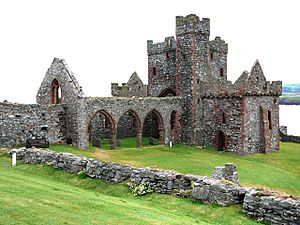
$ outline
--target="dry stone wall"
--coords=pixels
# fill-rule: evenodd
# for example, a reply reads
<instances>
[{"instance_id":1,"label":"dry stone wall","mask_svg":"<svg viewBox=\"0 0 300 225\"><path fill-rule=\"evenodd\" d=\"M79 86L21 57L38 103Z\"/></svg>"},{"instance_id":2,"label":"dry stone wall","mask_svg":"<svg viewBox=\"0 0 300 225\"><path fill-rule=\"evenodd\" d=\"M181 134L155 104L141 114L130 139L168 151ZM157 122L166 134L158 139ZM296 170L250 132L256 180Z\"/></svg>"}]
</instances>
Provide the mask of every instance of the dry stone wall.
<instances>
[{"instance_id":1,"label":"dry stone wall","mask_svg":"<svg viewBox=\"0 0 300 225\"><path fill-rule=\"evenodd\" d=\"M268 221L275 225L300 225L300 199L297 199L289 197L281 197L273 193L266 193L266 191L252 189L246 193L243 205L243 209L245 213L251 217L255 218L259 220L263 220Z\"/></svg>"},{"instance_id":2,"label":"dry stone wall","mask_svg":"<svg viewBox=\"0 0 300 225\"><path fill-rule=\"evenodd\" d=\"M96 160L74 155L69 153L58 153L53 151L47 150L31 149L22 148L10 150L10 155L17 153L17 159L30 164L45 164L74 173L85 172L90 177L116 183L122 182L127 180L134 184L140 184L142 183L148 185L156 192L166 194L177 194L175 195L190 197L194 184L197 184L197 187L202 187L206 193L213 191L214 195L219 195L216 202L209 199L203 199L197 194L192 195L194 199L217 203L223 205L233 204L236 200L234 198L234 202L230 202L230 199L226 190L234 189L236 194L235 198L239 198L239 186L235 183L229 180L224 187L223 179L225 177L218 177L222 180L212 178L205 176L178 173L177 171L167 170L159 170L148 168L139 168ZM225 202L221 202L223 198Z\"/></svg>"},{"instance_id":3,"label":"dry stone wall","mask_svg":"<svg viewBox=\"0 0 300 225\"><path fill-rule=\"evenodd\" d=\"M48 150L31 149L21 148L10 150L9 155L16 153L17 159L30 164L44 164L73 173L85 173L90 177L116 183L127 181L137 185L142 184L150 186L153 191L165 194L173 194L184 197L189 197L198 201L213 203L225 206L236 204L243 204L243 209L246 214L258 220L265 220L275 224L298 225L300 221L300 199L288 197L284 198L275 193L270 191L266 194L265 190L263 191L251 188L246 189L239 186L239 181L236 168L234 164L228 163L223 167L216 167L211 177L188 174L182 174L175 171L165 170L156 170L148 168L138 168L126 165L111 163L74 155L69 153L59 153Z\"/></svg>"}]
</instances>

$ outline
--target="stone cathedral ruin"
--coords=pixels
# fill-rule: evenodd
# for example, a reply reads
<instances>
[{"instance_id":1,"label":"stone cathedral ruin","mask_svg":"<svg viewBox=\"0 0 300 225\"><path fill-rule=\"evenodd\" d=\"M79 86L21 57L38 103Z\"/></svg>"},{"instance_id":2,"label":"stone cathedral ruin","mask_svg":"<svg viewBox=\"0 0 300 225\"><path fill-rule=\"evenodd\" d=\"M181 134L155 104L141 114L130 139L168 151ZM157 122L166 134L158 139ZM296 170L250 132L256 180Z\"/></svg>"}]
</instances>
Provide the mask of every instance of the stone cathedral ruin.
<instances>
[{"instance_id":1,"label":"stone cathedral ruin","mask_svg":"<svg viewBox=\"0 0 300 225\"><path fill-rule=\"evenodd\" d=\"M176 37L168 37L161 43L147 42L148 66L148 85L144 85L136 73L133 73L128 82L120 86L112 82L111 90L113 97L86 97L65 61L57 58L54 59L41 84L36 97L37 104L15 104L6 102L0 103L0 146L10 146L25 143L27 139L34 135L44 135L50 143L71 143L80 148L87 148L90 142L94 142L103 138L109 138L112 150L117 147L117 139L123 137L136 136L137 146L142 147L142 135L159 139L160 144L178 143L179 142L194 145L214 146L217 150L234 152L239 154L262 153L274 151L279 148L279 97L282 91L282 83L278 81L270 82L266 80L259 62L255 62L250 72L244 71L240 77L233 83L227 80L227 61L228 45L219 36L210 41L210 20L206 18L200 19L195 15L189 15L185 17L176 16Z\"/></svg>"}]
</instances>

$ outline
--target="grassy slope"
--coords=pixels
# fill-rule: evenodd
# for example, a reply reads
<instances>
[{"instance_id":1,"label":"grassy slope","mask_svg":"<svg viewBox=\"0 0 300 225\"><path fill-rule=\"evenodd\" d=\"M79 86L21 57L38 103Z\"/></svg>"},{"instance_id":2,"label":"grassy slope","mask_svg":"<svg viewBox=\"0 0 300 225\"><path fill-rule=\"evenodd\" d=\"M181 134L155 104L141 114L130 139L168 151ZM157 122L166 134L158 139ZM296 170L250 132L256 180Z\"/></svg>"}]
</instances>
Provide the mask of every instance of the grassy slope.
<instances>
[{"instance_id":1,"label":"grassy slope","mask_svg":"<svg viewBox=\"0 0 300 225\"><path fill-rule=\"evenodd\" d=\"M155 168L170 169L176 170L183 173L190 173L202 175L210 175L214 167L218 165L223 165L227 162L231 162L236 164L238 168L241 184L245 186L268 187L294 195L300 195L300 144L286 143L281 143L280 150L270 154L259 154L244 156L228 153L220 153L213 149L209 148L202 149L183 145L178 145L173 148L159 146L145 147L141 149L131 148L122 148L116 151L108 150L102 150L98 148L92 147L87 151L62 145L52 145L51 148L57 151L64 151L96 158L106 161L110 161L138 166L146 166ZM134 141L129 139L122 141L128 147L136 145Z\"/></svg>"},{"instance_id":2,"label":"grassy slope","mask_svg":"<svg viewBox=\"0 0 300 225\"><path fill-rule=\"evenodd\" d=\"M225 208L213 205L209 205L192 202L188 199L177 198L173 196L165 195L152 194L140 197L133 197L125 185L116 185L97 180L93 180L88 178L84 179L74 175L43 165L26 165L19 162L17 167L11 167L9 158L2 156L0 160L0 223L4 225L13 224L41 224L45 225L50 224L156 224L239 224L247 225L257 224L244 216L238 206Z\"/></svg>"}]
</instances>

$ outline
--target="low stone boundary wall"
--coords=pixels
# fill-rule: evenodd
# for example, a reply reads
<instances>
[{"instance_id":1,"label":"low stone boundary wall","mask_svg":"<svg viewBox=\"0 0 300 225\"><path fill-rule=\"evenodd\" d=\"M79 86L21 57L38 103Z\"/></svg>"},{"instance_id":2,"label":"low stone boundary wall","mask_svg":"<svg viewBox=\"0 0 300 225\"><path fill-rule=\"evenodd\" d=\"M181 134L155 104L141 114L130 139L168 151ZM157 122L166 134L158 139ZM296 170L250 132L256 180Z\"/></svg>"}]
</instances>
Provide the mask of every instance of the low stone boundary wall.
<instances>
[{"instance_id":1,"label":"low stone boundary wall","mask_svg":"<svg viewBox=\"0 0 300 225\"><path fill-rule=\"evenodd\" d=\"M204 197L198 192L192 195L193 199L215 203L222 205L228 205L237 203L239 198L239 193L240 186L233 181L238 181L236 170L236 167L232 164L228 164L224 167L219 167L214 172L213 176L219 177L216 179L205 176L201 176L189 174L182 174L172 170L159 170L147 168L140 168L112 163L104 162L97 160L79 156L68 153L60 153L48 150L32 149L21 148L11 150L10 155L17 152L17 159L21 160L25 163L34 164L38 164L42 163L73 173L85 172L90 177L116 183L122 182L128 180L134 185L138 185L142 183L149 186L154 191L158 193L169 194L175 194L179 196L190 197L193 189L201 188L206 195L215 196L214 198L208 198ZM230 181L224 182L224 175L228 179L233 179ZM230 171L233 173L230 175ZM230 198L228 196L230 192Z\"/></svg>"},{"instance_id":2,"label":"low stone boundary wall","mask_svg":"<svg viewBox=\"0 0 300 225\"><path fill-rule=\"evenodd\" d=\"M271 222L272 224L276 224L298 225L300 224L300 201L289 197L281 197L273 193L266 193L265 191L252 189L246 193L243 205L243 211L248 215L259 220L263 220Z\"/></svg>"},{"instance_id":3,"label":"low stone boundary wall","mask_svg":"<svg viewBox=\"0 0 300 225\"><path fill-rule=\"evenodd\" d=\"M65 170L69 172L78 174L84 172L90 177L116 183L128 181L135 185L144 184L150 186L152 190L158 193L169 194L174 194L185 197L189 197L195 200L218 204L224 206L235 204L243 204L244 213L256 219L269 221L275 224L289 224L293 225L300 224L300 200L289 198L282 198L275 194L267 195L260 191L252 188L248 189L239 187L239 181L236 168L234 164L228 163L223 167L216 167L213 172L212 177L187 174L182 174L172 170L158 170L147 168L138 168L126 165L104 162L89 158L78 156L68 153L59 153L49 150L31 149L22 148L10 150L9 154L17 153L17 159L30 164L44 164Z\"/></svg>"}]
</instances>

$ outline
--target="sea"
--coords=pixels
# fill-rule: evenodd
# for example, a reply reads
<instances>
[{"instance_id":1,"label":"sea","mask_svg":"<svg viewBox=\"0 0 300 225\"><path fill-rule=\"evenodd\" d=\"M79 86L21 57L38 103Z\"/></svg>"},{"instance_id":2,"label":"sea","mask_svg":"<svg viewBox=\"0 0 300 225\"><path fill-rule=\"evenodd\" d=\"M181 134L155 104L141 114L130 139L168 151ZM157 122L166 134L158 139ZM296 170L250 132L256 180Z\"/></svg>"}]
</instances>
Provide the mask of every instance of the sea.
<instances>
[{"instance_id":1,"label":"sea","mask_svg":"<svg viewBox=\"0 0 300 225\"><path fill-rule=\"evenodd\" d=\"M279 113L280 119L280 126L287 126L287 131L289 135L291 135L300 136L300 105L280 105L280 115Z\"/></svg>"}]
</instances>

